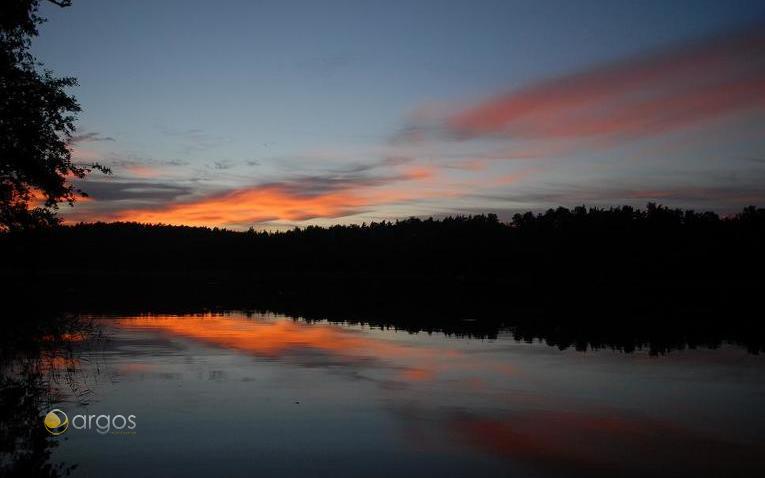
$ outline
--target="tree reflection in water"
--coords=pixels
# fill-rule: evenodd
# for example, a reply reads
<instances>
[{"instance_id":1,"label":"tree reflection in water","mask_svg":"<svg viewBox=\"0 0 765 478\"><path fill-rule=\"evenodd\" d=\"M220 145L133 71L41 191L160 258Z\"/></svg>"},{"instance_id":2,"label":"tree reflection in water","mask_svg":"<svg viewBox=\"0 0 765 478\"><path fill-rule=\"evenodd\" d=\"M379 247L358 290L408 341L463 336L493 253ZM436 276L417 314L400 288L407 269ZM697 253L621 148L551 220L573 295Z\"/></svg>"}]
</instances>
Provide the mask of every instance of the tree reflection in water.
<instances>
[{"instance_id":1,"label":"tree reflection in water","mask_svg":"<svg viewBox=\"0 0 765 478\"><path fill-rule=\"evenodd\" d=\"M93 324L76 316L65 316L57 315L42 319L9 321L0 339L0 476L18 477L53 477L69 475L78 465L65 463L51 464L50 459L53 448L57 446L57 440L46 431L43 425L43 418L53 404L61 399L63 390L81 404L86 404L91 393L78 366L83 346L91 346L100 340L101 334Z\"/></svg>"}]
</instances>

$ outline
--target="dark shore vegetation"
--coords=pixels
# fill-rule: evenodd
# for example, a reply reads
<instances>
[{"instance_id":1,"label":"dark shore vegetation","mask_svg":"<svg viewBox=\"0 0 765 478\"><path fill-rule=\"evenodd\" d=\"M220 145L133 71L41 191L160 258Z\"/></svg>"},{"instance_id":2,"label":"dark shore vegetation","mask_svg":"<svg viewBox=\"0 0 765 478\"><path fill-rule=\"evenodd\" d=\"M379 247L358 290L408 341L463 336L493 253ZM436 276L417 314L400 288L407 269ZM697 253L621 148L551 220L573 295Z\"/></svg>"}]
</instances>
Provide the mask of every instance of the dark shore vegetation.
<instances>
[{"instance_id":1,"label":"dark shore vegetation","mask_svg":"<svg viewBox=\"0 0 765 478\"><path fill-rule=\"evenodd\" d=\"M765 283L765 209L749 207L733 217L675 209L649 204L645 210L630 207L554 209L538 214L517 214L509 224L492 215L408 220L361 225L301 228L279 233L124 223L97 223L4 234L0 238L4 260L0 270L8 302L71 312L100 312L171 313L234 309L275 311L310 320L322 319L357 322L408 329L492 336L507 326L521 339L543 338L553 345L578 348L610 346L628 350L647 345L656 351L695 345L716 346L725 341L741 343L758 352L764 342L761 299Z\"/></svg>"}]
</instances>

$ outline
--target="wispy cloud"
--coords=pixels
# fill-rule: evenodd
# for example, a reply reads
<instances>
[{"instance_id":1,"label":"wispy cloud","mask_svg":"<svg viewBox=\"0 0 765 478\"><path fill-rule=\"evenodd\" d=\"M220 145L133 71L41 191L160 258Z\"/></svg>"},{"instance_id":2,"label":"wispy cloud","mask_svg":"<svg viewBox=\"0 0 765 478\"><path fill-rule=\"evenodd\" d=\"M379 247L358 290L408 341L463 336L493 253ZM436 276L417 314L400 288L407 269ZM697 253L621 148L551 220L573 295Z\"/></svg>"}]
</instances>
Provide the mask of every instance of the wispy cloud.
<instances>
[{"instance_id":1,"label":"wispy cloud","mask_svg":"<svg viewBox=\"0 0 765 478\"><path fill-rule=\"evenodd\" d=\"M125 166L125 171L131 175L137 177L145 178L149 178L158 177L160 173L159 169L155 167L147 165L136 164L132 165Z\"/></svg>"},{"instance_id":2,"label":"wispy cloud","mask_svg":"<svg viewBox=\"0 0 765 478\"><path fill-rule=\"evenodd\" d=\"M236 164L235 162L228 160L220 160L218 161L213 161L211 165L208 166L212 168L212 169L219 170L227 170L233 168Z\"/></svg>"},{"instance_id":3,"label":"wispy cloud","mask_svg":"<svg viewBox=\"0 0 765 478\"><path fill-rule=\"evenodd\" d=\"M288 179L267 182L210 194L188 201L154 207L125 210L115 214L114 219L140 222L197 225L218 224L232 226L243 226L270 221L304 221L317 218L337 218L358 214L381 205L412 201L439 195L449 195L448 191L429 191L414 186L429 181L437 174L436 168L424 166L400 168L389 173L373 175L357 172L331 172L323 174L299 176Z\"/></svg>"},{"instance_id":4,"label":"wispy cloud","mask_svg":"<svg viewBox=\"0 0 765 478\"><path fill-rule=\"evenodd\" d=\"M180 149L183 154L192 154L205 152L221 146L227 143L228 139L207 132L201 129L196 128L186 129L182 129L160 128L160 132L166 136L172 138L180 143Z\"/></svg>"},{"instance_id":5,"label":"wispy cloud","mask_svg":"<svg viewBox=\"0 0 765 478\"><path fill-rule=\"evenodd\" d=\"M137 201L149 204L155 204L159 202L173 201L185 195L189 195L193 192L192 188L181 184L139 181L121 181L104 180L100 181L87 181L87 185L82 185L92 199L99 202L133 201L133 207Z\"/></svg>"},{"instance_id":6,"label":"wispy cloud","mask_svg":"<svg viewBox=\"0 0 765 478\"><path fill-rule=\"evenodd\" d=\"M466 108L440 116L431 114L419 115L404 130L402 137L411 141L431 136L461 140L490 137L539 140L580 139L630 139L662 134L744 110L762 110L765 106L765 34L761 28L671 49L553 79L495 96Z\"/></svg>"},{"instance_id":7,"label":"wispy cloud","mask_svg":"<svg viewBox=\"0 0 765 478\"><path fill-rule=\"evenodd\" d=\"M110 221L115 219L121 211L152 207L158 204L166 204L193 196L197 193L196 188L189 184L179 181L165 181L136 177L130 179L113 176L95 178L91 177L84 180L75 180L74 185L87 193L89 197L78 199L75 208L62 208L60 212L65 222L70 223L82 221Z\"/></svg>"},{"instance_id":8,"label":"wispy cloud","mask_svg":"<svg viewBox=\"0 0 765 478\"><path fill-rule=\"evenodd\" d=\"M88 132L86 133L76 134L70 137L67 144L74 145L80 143L109 141L112 142L116 141L113 137L109 136L104 136L97 132Z\"/></svg>"}]
</instances>

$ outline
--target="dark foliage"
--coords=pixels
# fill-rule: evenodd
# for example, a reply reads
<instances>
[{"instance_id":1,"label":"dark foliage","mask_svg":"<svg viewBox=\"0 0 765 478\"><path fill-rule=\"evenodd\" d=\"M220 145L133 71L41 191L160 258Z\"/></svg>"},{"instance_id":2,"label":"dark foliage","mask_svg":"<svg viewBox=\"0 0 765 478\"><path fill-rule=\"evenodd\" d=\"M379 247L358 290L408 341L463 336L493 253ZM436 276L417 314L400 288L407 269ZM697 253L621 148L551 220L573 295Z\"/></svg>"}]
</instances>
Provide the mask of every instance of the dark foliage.
<instances>
[{"instance_id":1,"label":"dark foliage","mask_svg":"<svg viewBox=\"0 0 765 478\"><path fill-rule=\"evenodd\" d=\"M438 330L492 336L502 327L512 326L519 339L542 337L558 346L617 346L628 350L649 343L659 351L687 344L718 345L723 340L735 340L758 350L763 342L760 297L765 281L762 272L765 261L765 210L750 207L734 217L721 218L714 214L677 210L649 204L646 210L623 207L607 209L560 208L539 214L516 215L510 224L503 224L493 215L376 223L358 226L311 227L279 233L118 223L77 225L44 232L5 234L0 243L7 260L1 269L8 283L21 284L14 297L44 289L43 302L57 308L114 311L119 308L138 312L244 308L272 310L310 319L357 321L414 330Z\"/></svg>"},{"instance_id":2,"label":"dark foliage","mask_svg":"<svg viewBox=\"0 0 765 478\"><path fill-rule=\"evenodd\" d=\"M42 418L53 402L57 400L56 388L62 382L74 384L74 365L68 366L61 377L56 369L50 366L57 358L73 365L73 350L69 338L73 335L88 337L95 330L91 324L73 315L35 315L32 320L14 320L3 323L3 332L0 336L0 477L49 477L68 476L77 465L53 464L50 460L53 449L57 446L57 441L41 426Z\"/></svg>"},{"instance_id":3,"label":"dark foliage","mask_svg":"<svg viewBox=\"0 0 765 478\"><path fill-rule=\"evenodd\" d=\"M73 163L68 142L75 130L74 122L80 107L75 99L67 93L67 88L77 85L75 78L56 76L48 70L40 71L42 66L29 52L30 42L37 33L37 26L44 21L38 14L39 0L3 0L0 4L0 231L53 225L58 222L54 211L61 202L72 204L82 192L71 184L69 177L82 178L93 169L109 171L98 164L85 165ZM68 6L69 2L51 2L61 6Z\"/></svg>"}]
</instances>

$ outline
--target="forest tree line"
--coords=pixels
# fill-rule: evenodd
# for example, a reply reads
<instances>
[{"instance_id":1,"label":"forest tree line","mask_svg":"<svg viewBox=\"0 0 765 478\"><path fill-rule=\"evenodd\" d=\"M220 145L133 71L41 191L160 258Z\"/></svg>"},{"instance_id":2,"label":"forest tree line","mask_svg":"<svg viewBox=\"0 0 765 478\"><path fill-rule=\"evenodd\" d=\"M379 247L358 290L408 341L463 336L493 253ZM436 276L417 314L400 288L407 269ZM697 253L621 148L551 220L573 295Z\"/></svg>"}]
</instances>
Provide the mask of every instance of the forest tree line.
<instances>
[{"instance_id":1,"label":"forest tree line","mask_svg":"<svg viewBox=\"0 0 765 478\"><path fill-rule=\"evenodd\" d=\"M268 285L288 290L303 282L319 287L335 283L346 288L379 287L391 288L413 282L424 291L432 288L430 284L457 284L462 287L491 285L524 289L574 290L595 293L601 288L635 287L645 289L668 287L743 291L761 285L765 253L765 209L749 207L730 218L649 204L644 210L630 207L554 209L541 213L517 214L506 224L492 214L428 219L413 218L368 224L297 228L282 232L232 231L227 229L122 223L95 223L1 234L0 243L5 259L0 269L6 277L26 277L27 284L39 280L59 280L63 287L76 287L89 281L166 279L165 288L187 283L225 284L239 288Z\"/></svg>"},{"instance_id":2,"label":"forest tree line","mask_svg":"<svg viewBox=\"0 0 765 478\"><path fill-rule=\"evenodd\" d=\"M631 207L552 209L545 212L518 214L506 224L493 215L458 216L441 219L409 219L368 224L296 228L285 232L232 231L227 229L122 223L94 223L0 234L3 304L27 313L30 308L91 312L177 313L236 309L277 312L304 319L356 322L421 331L441 331L491 337L507 326L520 338L542 337L558 346L608 345L628 349L647 344L659 351L692 343L714 345L731 339L758 351L765 346L765 327L761 318L765 263L765 209L750 207L730 217L649 205L644 210Z\"/></svg>"}]
</instances>

